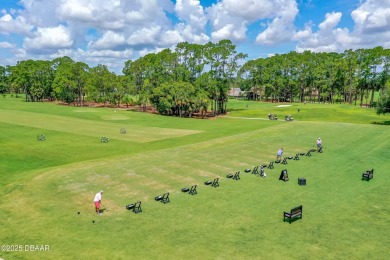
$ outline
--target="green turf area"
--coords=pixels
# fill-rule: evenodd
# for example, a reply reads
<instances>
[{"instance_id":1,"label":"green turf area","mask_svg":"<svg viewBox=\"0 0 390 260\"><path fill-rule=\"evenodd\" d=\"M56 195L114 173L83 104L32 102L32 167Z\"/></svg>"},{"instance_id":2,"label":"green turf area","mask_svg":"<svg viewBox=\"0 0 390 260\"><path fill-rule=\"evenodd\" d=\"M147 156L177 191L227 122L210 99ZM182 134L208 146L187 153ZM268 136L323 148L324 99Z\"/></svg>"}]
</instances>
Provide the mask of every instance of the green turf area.
<instances>
[{"instance_id":1,"label":"green turf area","mask_svg":"<svg viewBox=\"0 0 390 260\"><path fill-rule=\"evenodd\" d=\"M72 134L89 136L94 137L100 137L105 136L108 134L110 138L118 140L144 143L169 138L197 133L200 131L182 130L168 128L148 127L144 126L132 125L128 132L126 130L126 134L121 134L118 123L102 122L98 122L90 120L79 119L68 116L49 115L40 113L36 113L14 110L8 111L0 111L0 122L23 126L28 127L32 127L42 129L41 131L51 130L65 132ZM118 120L123 121L129 119L121 113L116 113L115 109L115 114L111 116L105 116L101 118L104 120ZM86 110L76 110L76 112L84 111Z\"/></svg>"},{"instance_id":2,"label":"green turf area","mask_svg":"<svg viewBox=\"0 0 390 260\"><path fill-rule=\"evenodd\" d=\"M230 112L226 117L205 120L175 118L107 108L78 108L45 103L27 103L22 100L8 97L0 100L0 114L5 116L0 119L0 191L2 195L0 202L0 241L5 245L23 245L23 252L0 252L0 258L9 259L280 259L386 259L389 254L390 215L389 200L390 132L388 126L371 123L390 121L390 116L377 116L372 109L326 104L306 104L297 116L293 111L299 106L275 108L280 104L250 102L247 110L245 101L229 100ZM312 149L318 136L323 140L324 152L300 157L299 161L289 160L287 165L275 164L275 169L266 169L267 179L243 171L248 168L275 160L277 148L284 147L284 156L291 156ZM303 219L291 223L283 222L283 212L303 204ZM103 202L105 212L99 216L94 215L93 197L100 189L104 189ZM277 113L281 120L284 113L294 114L294 122L266 120L268 113ZM142 213L136 214L126 210L125 205L142 200ZM47 252L25 252L25 245L50 245ZM171 202L166 204L155 201L154 197L169 191ZM374 168L374 178L368 182L361 180L362 171ZM130 133L135 128L139 136L121 137L118 130L123 127ZM198 195L184 194L181 189L197 184ZM287 183L277 179L282 169L287 169L290 179ZM203 182L220 177L218 188L207 186ZM226 174L240 171L241 180L227 179ZM102 133L107 136L120 136L102 144L99 138ZM297 181L301 177L306 178L307 186L298 186ZM47 141L36 141L37 134L44 134Z\"/></svg>"},{"instance_id":3,"label":"green turf area","mask_svg":"<svg viewBox=\"0 0 390 260\"><path fill-rule=\"evenodd\" d=\"M236 117L242 117L256 119L261 118L263 119L268 118L268 114L277 114L279 120L284 120L286 115L292 115L295 120L304 121L335 122L344 122L366 124L390 124L389 117L381 115L376 115L374 108L368 108L345 104L309 103L274 103L268 102L268 103L249 101L243 101L232 99L229 102L229 116Z\"/></svg>"}]
</instances>

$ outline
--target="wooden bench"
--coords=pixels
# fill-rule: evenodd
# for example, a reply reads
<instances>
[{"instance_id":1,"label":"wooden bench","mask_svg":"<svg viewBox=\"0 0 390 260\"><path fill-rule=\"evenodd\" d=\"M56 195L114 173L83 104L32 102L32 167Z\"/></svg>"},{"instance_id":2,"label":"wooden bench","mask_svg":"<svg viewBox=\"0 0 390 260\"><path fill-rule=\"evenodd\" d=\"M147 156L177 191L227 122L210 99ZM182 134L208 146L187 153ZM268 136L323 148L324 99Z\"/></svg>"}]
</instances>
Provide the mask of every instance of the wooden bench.
<instances>
[{"instance_id":1,"label":"wooden bench","mask_svg":"<svg viewBox=\"0 0 390 260\"><path fill-rule=\"evenodd\" d=\"M370 170L368 170L362 174L362 180L366 180L368 181L373 178L374 169Z\"/></svg>"},{"instance_id":2,"label":"wooden bench","mask_svg":"<svg viewBox=\"0 0 390 260\"><path fill-rule=\"evenodd\" d=\"M287 218L290 224L291 224L292 221L297 218L302 219L302 205L292 208L290 212L284 212L283 214L284 220L285 222Z\"/></svg>"}]
</instances>

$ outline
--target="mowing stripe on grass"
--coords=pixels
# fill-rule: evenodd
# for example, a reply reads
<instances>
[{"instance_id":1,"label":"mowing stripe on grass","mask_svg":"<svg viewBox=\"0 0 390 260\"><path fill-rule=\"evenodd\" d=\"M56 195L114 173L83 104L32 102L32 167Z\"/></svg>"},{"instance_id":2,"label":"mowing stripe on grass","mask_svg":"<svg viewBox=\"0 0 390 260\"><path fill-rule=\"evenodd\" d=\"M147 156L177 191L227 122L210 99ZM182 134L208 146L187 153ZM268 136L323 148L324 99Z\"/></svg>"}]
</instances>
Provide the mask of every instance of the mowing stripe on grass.
<instances>
[{"instance_id":1,"label":"mowing stripe on grass","mask_svg":"<svg viewBox=\"0 0 390 260\"><path fill-rule=\"evenodd\" d=\"M128 125L123 126L122 124L107 122L100 122L62 116L37 113L12 110L0 110L0 122L3 122L16 125L26 126L57 131L87 136L98 137L106 136L112 139L142 143L166 139L199 133L202 131L194 130L187 130L167 128L150 127L135 125L130 126L126 134L120 134L120 128L128 126Z\"/></svg>"}]
</instances>

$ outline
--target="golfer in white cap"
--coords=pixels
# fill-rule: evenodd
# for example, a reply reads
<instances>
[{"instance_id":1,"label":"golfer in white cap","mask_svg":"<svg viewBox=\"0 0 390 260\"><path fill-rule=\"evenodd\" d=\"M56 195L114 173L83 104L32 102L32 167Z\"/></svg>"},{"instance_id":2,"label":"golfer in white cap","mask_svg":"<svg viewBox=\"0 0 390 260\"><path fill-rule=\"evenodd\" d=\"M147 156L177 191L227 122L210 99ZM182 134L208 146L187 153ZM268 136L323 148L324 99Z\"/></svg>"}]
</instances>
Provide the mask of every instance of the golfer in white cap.
<instances>
[{"instance_id":1,"label":"golfer in white cap","mask_svg":"<svg viewBox=\"0 0 390 260\"><path fill-rule=\"evenodd\" d=\"M97 214L100 214L100 207L102 198L103 190L99 191L95 196L94 199L95 209Z\"/></svg>"},{"instance_id":2,"label":"golfer in white cap","mask_svg":"<svg viewBox=\"0 0 390 260\"><path fill-rule=\"evenodd\" d=\"M319 151L322 146L322 142L321 138L318 138L316 143L317 145L317 151Z\"/></svg>"}]
</instances>

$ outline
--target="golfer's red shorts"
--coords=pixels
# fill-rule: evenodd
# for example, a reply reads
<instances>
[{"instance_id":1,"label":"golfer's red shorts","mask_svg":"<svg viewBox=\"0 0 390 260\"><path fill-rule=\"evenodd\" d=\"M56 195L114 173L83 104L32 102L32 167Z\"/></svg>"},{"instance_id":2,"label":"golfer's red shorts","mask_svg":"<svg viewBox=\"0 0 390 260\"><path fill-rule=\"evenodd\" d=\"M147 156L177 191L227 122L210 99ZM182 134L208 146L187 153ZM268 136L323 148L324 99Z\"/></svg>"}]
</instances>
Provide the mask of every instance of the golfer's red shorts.
<instances>
[{"instance_id":1,"label":"golfer's red shorts","mask_svg":"<svg viewBox=\"0 0 390 260\"><path fill-rule=\"evenodd\" d=\"M94 202L96 208L100 208L100 202Z\"/></svg>"}]
</instances>

